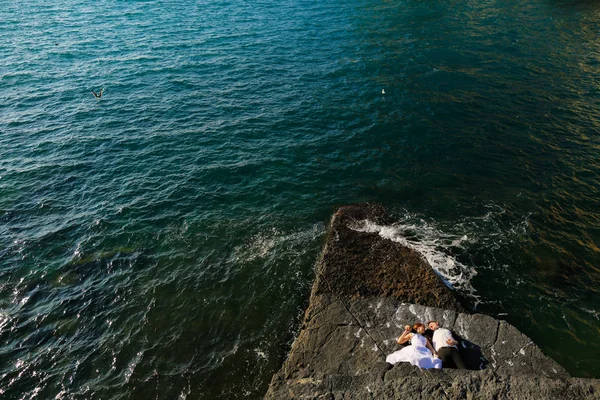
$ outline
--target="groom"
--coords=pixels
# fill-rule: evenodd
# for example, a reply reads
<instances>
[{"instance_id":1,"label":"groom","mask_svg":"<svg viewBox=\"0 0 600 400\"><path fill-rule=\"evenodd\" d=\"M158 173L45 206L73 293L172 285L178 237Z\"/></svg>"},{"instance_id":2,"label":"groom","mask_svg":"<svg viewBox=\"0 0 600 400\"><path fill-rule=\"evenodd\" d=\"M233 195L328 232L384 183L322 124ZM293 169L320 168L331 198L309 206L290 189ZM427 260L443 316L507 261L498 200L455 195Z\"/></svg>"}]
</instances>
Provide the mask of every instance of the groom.
<instances>
[{"instance_id":1,"label":"groom","mask_svg":"<svg viewBox=\"0 0 600 400\"><path fill-rule=\"evenodd\" d=\"M431 321L426 325L434 332L432 342L435 349L439 357L443 363L443 367L446 368L449 362L452 360L458 369L465 369L464 363L457 349L458 342L454 339L449 329L441 328L438 321Z\"/></svg>"}]
</instances>

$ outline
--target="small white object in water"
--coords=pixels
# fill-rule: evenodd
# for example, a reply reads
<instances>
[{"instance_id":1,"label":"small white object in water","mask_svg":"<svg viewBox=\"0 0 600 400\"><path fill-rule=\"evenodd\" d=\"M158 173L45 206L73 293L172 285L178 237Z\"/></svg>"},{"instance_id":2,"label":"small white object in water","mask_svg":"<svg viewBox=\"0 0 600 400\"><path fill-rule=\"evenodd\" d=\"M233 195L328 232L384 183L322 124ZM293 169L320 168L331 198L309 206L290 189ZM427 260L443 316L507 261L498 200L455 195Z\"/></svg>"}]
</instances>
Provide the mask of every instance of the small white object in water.
<instances>
[{"instance_id":1,"label":"small white object in water","mask_svg":"<svg viewBox=\"0 0 600 400\"><path fill-rule=\"evenodd\" d=\"M383 88L382 90L382 94L385 94L385 90Z\"/></svg>"}]
</instances>

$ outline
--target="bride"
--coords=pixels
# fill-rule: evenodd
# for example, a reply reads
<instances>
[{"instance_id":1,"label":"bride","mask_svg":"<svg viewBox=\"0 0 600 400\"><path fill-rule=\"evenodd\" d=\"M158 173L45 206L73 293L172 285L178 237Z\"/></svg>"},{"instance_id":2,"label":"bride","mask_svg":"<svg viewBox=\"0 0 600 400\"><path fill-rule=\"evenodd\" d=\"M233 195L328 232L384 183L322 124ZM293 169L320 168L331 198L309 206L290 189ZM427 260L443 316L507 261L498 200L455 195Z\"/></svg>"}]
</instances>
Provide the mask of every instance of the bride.
<instances>
[{"instance_id":1,"label":"bride","mask_svg":"<svg viewBox=\"0 0 600 400\"><path fill-rule=\"evenodd\" d=\"M416 333L412 333L410 325L406 325L404 331L397 341L398 344L403 344L410 340L411 344L387 356L386 361L391 364L395 364L399 362L408 362L421 368L429 369L433 368L442 369L442 361L438 358L436 353L428 339L424 337L425 327L422 323L416 323L413 327Z\"/></svg>"}]
</instances>

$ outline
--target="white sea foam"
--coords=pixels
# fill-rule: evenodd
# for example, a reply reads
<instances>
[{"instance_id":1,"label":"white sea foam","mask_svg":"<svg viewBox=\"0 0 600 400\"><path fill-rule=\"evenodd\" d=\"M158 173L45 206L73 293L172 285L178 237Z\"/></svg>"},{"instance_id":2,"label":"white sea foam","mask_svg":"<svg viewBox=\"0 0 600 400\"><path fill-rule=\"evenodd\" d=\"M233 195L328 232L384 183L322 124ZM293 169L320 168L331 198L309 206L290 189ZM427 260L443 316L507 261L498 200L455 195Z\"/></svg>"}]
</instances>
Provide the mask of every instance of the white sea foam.
<instances>
[{"instance_id":1,"label":"white sea foam","mask_svg":"<svg viewBox=\"0 0 600 400\"><path fill-rule=\"evenodd\" d=\"M257 356L257 358L265 360L269 359L268 358L265 352L258 348L255 348L254 351Z\"/></svg>"},{"instance_id":2,"label":"white sea foam","mask_svg":"<svg viewBox=\"0 0 600 400\"><path fill-rule=\"evenodd\" d=\"M382 237L400 243L405 246L415 250L421 254L439 275L448 287L457 289L473 297L477 297L475 291L470 282L477 273L475 269L460 262L450 253L449 249L462 247L462 243L469 240L468 235L457 236L444 233L425 221L421 220L421 224L410 223L406 224L399 223L387 226L377 224L369 220L363 220L356 223L351 228L358 231L378 233Z\"/></svg>"},{"instance_id":3,"label":"white sea foam","mask_svg":"<svg viewBox=\"0 0 600 400\"><path fill-rule=\"evenodd\" d=\"M315 240L323 233L324 229L321 224L315 224L306 229L293 232L281 232L276 226L251 236L245 244L235 248L233 258L238 262L250 262L259 259L266 259L274 252L281 252L292 253L296 252L298 248L304 251L304 245Z\"/></svg>"},{"instance_id":4,"label":"white sea foam","mask_svg":"<svg viewBox=\"0 0 600 400\"><path fill-rule=\"evenodd\" d=\"M471 282L477 274L477 269L506 269L507 265L499 261L496 256L503 248L521 240L528 235L530 213L517 219L507 213L504 208L494 203L484 205L488 210L481 216L468 217L455 221L441 223L406 211L399 217L399 221L391 225L381 225L369 220L354 221L349 227L357 231L378 233L382 237L402 244L419 252L449 287L457 290L474 299L476 306L481 300ZM479 262L476 266L472 261L471 253L474 249L478 253ZM516 284L522 283L517 280Z\"/></svg>"},{"instance_id":5,"label":"white sea foam","mask_svg":"<svg viewBox=\"0 0 600 400\"><path fill-rule=\"evenodd\" d=\"M586 312L591 314L592 315L598 320L600 320L599 316L600 314L598 311L592 309L582 308L582 310Z\"/></svg>"}]
</instances>

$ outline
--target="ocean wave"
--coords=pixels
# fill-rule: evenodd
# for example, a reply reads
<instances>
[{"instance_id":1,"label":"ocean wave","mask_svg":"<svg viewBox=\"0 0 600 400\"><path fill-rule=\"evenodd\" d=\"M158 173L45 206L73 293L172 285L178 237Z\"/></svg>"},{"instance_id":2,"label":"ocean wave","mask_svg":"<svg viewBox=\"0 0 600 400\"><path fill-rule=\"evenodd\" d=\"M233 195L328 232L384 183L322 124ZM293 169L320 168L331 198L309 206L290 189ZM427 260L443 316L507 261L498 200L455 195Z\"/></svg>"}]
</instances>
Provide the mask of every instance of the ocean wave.
<instances>
[{"instance_id":1,"label":"ocean wave","mask_svg":"<svg viewBox=\"0 0 600 400\"><path fill-rule=\"evenodd\" d=\"M459 237L443 233L430 224L423 221L421 225L415 224L405 224L399 223L387 226L378 224L368 220L364 220L356 223L352 228L357 231L377 233L382 237L393 241L415 250L423 256L448 287L468 294L473 297L477 298L476 292L471 283L472 278L477 274L475 268L466 265L457 260L455 256L451 254L450 250L460 247L463 241L468 240L467 236Z\"/></svg>"},{"instance_id":2,"label":"ocean wave","mask_svg":"<svg viewBox=\"0 0 600 400\"><path fill-rule=\"evenodd\" d=\"M401 244L420 253L442 279L447 286L471 298L476 306L481 301L481 297L473 285L472 281L478 274L477 269L482 268L502 268L489 260L479 265L473 262L471 252L475 251L483 246L490 250L498 250L520 238L527 233L527 221L528 215L511 223L500 223L505 210L501 207L490 203L491 210L479 217L467 217L455 222L437 222L432 219L426 219L419 215L405 211L397 222L390 225L381 225L369 220L357 221L351 225L351 229L363 232L377 233L382 237Z\"/></svg>"}]
</instances>

